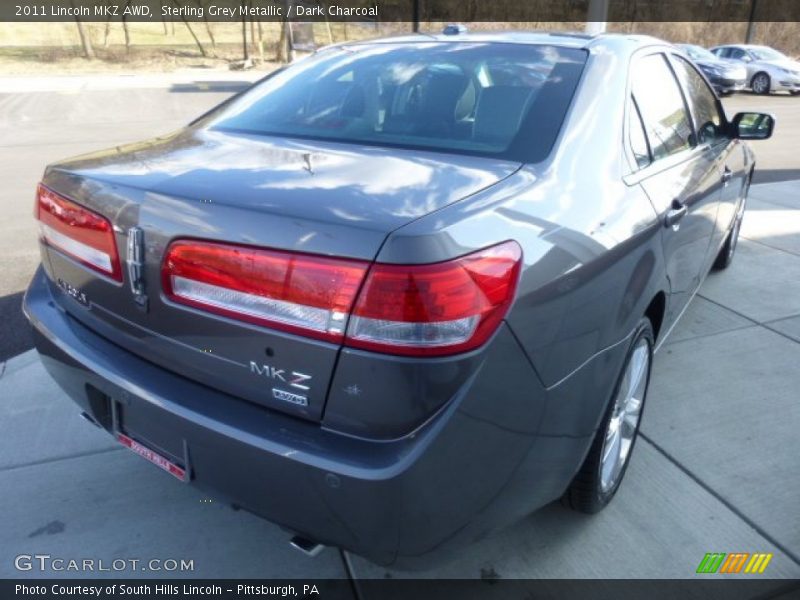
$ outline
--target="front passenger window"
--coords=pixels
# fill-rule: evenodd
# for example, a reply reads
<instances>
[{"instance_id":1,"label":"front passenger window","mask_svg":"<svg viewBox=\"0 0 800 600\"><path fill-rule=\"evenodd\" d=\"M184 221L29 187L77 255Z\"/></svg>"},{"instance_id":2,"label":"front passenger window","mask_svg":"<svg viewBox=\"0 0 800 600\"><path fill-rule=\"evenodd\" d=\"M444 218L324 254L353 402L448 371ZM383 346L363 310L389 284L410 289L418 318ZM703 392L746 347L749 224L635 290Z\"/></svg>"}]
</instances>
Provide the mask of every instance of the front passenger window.
<instances>
[{"instance_id":1,"label":"front passenger window","mask_svg":"<svg viewBox=\"0 0 800 600\"><path fill-rule=\"evenodd\" d=\"M680 56L673 56L676 73L686 93L688 102L692 111L699 144L712 144L725 138L724 124L725 120L723 115L720 111L716 95L712 91L703 78L691 64Z\"/></svg>"}]
</instances>

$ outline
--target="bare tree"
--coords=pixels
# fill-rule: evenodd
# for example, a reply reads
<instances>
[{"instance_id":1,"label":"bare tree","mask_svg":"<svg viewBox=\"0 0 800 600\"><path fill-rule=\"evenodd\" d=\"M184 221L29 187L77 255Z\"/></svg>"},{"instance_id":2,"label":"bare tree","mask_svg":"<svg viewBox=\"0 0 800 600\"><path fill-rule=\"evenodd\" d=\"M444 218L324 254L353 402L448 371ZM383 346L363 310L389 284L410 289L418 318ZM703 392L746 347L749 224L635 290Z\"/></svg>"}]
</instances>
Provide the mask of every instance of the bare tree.
<instances>
[{"instance_id":1,"label":"bare tree","mask_svg":"<svg viewBox=\"0 0 800 600\"><path fill-rule=\"evenodd\" d=\"M168 30L167 21L165 18L164 13L162 9L164 5L164 4L163 0L159 0L159 9L161 21L162 21L164 36L168 36Z\"/></svg>"},{"instance_id":2,"label":"bare tree","mask_svg":"<svg viewBox=\"0 0 800 600\"><path fill-rule=\"evenodd\" d=\"M259 55L261 62L264 62L264 40L262 24L261 19L256 20L257 25L258 45Z\"/></svg>"},{"instance_id":3,"label":"bare tree","mask_svg":"<svg viewBox=\"0 0 800 600\"><path fill-rule=\"evenodd\" d=\"M211 43L212 49L212 53L216 56L216 42L214 34L210 23L208 17L208 12L205 8L202 0L196 0L197 4L200 8L202 12L205 25L206 31Z\"/></svg>"},{"instance_id":4,"label":"bare tree","mask_svg":"<svg viewBox=\"0 0 800 600\"><path fill-rule=\"evenodd\" d=\"M111 17L109 16L106 20L104 27L103 44L103 48L107 48L109 44L109 40L111 25ZM108 0L104 0L104 5L108 4Z\"/></svg>"},{"instance_id":5,"label":"bare tree","mask_svg":"<svg viewBox=\"0 0 800 600\"><path fill-rule=\"evenodd\" d=\"M76 14L75 19L85 59L94 59L95 55L91 40L78 16ZM74 10L74 3L70 0L70 3Z\"/></svg>"},{"instance_id":6,"label":"bare tree","mask_svg":"<svg viewBox=\"0 0 800 600\"><path fill-rule=\"evenodd\" d=\"M207 57L207 53L201 42L193 30L189 22L181 11L181 19L195 42L200 52L203 57ZM172 3L177 7L181 7L176 0L172 0Z\"/></svg>"},{"instance_id":7,"label":"bare tree","mask_svg":"<svg viewBox=\"0 0 800 600\"><path fill-rule=\"evenodd\" d=\"M283 63L288 62L287 35L286 36L288 24L285 17L280 24L280 31L279 38L276 49L276 62Z\"/></svg>"},{"instance_id":8,"label":"bare tree","mask_svg":"<svg viewBox=\"0 0 800 600\"><path fill-rule=\"evenodd\" d=\"M124 34L125 42L126 54L130 54L131 45L131 41L130 32L127 20L127 10L131 7L132 0L127 0L126 6L123 12L122 18L122 22Z\"/></svg>"}]
</instances>

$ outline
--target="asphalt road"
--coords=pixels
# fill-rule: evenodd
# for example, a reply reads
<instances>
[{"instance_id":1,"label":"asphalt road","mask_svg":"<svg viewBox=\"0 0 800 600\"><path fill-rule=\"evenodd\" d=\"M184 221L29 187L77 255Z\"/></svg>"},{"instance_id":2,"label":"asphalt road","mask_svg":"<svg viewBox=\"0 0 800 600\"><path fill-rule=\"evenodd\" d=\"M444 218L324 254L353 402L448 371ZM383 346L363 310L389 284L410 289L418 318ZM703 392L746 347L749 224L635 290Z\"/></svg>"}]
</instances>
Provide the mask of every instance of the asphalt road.
<instances>
[{"instance_id":1,"label":"asphalt road","mask_svg":"<svg viewBox=\"0 0 800 600\"><path fill-rule=\"evenodd\" d=\"M29 330L20 310L22 295L39 261L36 227L32 212L35 188L47 164L68 157L160 135L180 127L249 84L244 75L241 80L205 81L199 85L182 83L167 85L155 80L153 88L119 87L115 89L84 89L68 86L62 90L8 93L0 94L0 203L0 324L0 362L31 347L32 343Z\"/></svg>"},{"instance_id":2,"label":"asphalt road","mask_svg":"<svg viewBox=\"0 0 800 600\"><path fill-rule=\"evenodd\" d=\"M20 310L22 294L39 261L34 219L32 215L33 193L45 166L52 161L162 134L181 126L244 87L261 74L251 72L240 74L204 74L193 79L182 76L95 77L3 80L0 89L16 91L0 94L0 216L0 324L0 362L31 347L30 333ZM729 114L748 109L769 111L777 116L778 125L774 139L757 144L758 162L757 182L777 181L800 178L800 158L796 155L800 144L800 98L780 95L764 98L746 93L724 100Z\"/></svg>"}]
</instances>

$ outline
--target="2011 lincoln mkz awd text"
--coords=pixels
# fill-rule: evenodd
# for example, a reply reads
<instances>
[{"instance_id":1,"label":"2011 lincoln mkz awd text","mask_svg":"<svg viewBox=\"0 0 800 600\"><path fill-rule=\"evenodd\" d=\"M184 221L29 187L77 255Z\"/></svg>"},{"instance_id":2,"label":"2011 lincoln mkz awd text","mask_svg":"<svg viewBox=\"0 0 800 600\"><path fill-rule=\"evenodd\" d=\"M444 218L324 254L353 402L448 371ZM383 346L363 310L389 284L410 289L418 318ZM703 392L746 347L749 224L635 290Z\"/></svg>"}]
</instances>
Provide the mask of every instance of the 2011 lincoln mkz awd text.
<instances>
[{"instance_id":1,"label":"2011 lincoln mkz awd text","mask_svg":"<svg viewBox=\"0 0 800 600\"><path fill-rule=\"evenodd\" d=\"M175 477L288 528L311 546L340 546L379 563L413 566L485 535L560 497L574 509L595 513L614 497L629 461L646 397L654 348L663 341L712 266L724 268L732 261L755 161L744 139L767 139L775 122L769 114L741 113L729 121L707 80L679 49L641 36L465 33L349 43L325 49L272 75L171 135L49 165L36 194L42 261L24 303L43 363L88 419Z\"/></svg>"}]
</instances>

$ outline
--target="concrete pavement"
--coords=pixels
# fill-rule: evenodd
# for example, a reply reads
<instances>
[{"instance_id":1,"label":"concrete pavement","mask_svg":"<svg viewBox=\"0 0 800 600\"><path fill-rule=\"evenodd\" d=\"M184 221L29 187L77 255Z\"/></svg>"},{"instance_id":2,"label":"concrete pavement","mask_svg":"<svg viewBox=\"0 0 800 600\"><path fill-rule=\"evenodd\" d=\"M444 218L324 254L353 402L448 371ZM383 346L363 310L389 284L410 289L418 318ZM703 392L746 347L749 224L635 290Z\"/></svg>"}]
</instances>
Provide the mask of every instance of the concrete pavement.
<instances>
[{"instance_id":1,"label":"concrete pavement","mask_svg":"<svg viewBox=\"0 0 800 600\"><path fill-rule=\"evenodd\" d=\"M13 356L31 347L32 341L24 325L20 309L21 296L39 261L36 227L32 214L34 191L47 164L68 157L164 134L182 126L263 75L263 72L221 72L202 70L180 73L139 75L135 77L122 75L66 77L0 77L0 182L0 213L2 217L2 234L0 242L0 320L5 325L0 331L0 361Z\"/></svg>"},{"instance_id":2,"label":"concrete pavement","mask_svg":"<svg viewBox=\"0 0 800 600\"><path fill-rule=\"evenodd\" d=\"M552 504L523 521L463 551L459 559L429 571L411 574L385 570L356 557L348 557L355 578L413 577L446 578L691 578L705 552L773 552L768 574L774 578L800 578L800 437L796 436L800 417L798 365L800 361L800 255L800 186L799 182L753 186L736 259L728 271L711 275L656 358L651 389L640 438L622 489L608 510L590 518ZM199 577L348 577L342 554L329 548L315 559L305 559L288 547L288 535L275 526L212 502L111 442L105 434L80 420L74 407L50 380L32 351L3 364L0 379L0 511L5 517L0 536L0 577L18 576L12 561L20 553L47 553L58 556L192 559L195 571L176 574ZM165 573L128 571L120 575L158 577Z\"/></svg>"}]
</instances>

